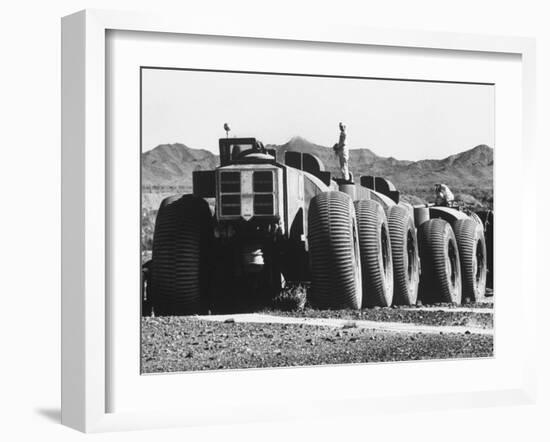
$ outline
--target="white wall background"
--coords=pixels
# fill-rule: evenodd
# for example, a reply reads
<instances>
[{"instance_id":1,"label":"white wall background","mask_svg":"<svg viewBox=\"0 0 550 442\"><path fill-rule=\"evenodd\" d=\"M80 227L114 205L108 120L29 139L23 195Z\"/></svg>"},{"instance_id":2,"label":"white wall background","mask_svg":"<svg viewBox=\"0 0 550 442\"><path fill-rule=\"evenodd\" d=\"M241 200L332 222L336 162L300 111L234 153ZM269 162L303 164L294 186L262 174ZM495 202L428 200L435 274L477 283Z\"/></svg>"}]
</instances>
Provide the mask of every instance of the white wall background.
<instances>
[{"instance_id":1,"label":"white wall background","mask_svg":"<svg viewBox=\"0 0 550 442\"><path fill-rule=\"evenodd\" d=\"M547 261L543 251L549 247L544 220L548 218L546 171L550 142L547 125L550 121L550 30L545 1L525 0L504 3L494 0L463 0L459 2L388 0L384 2L342 0L329 2L308 0L280 0L269 2L241 0L189 1L145 0L60 0L48 2L22 0L4 3L0 9L0 150L1 154L0 183L3 192L0 209L2 239L0 297L3 306L0 323L0 438L4 440L82 440L87 437L59 425L60 287L60 17L86 7L131 10L164 10L176 14L226 15L245 14L255 21L291 21L302 27L311 22L359 24L376 27L535 36L538 44L538 173L536 177L539 189L540 245L537 265L541 275ZM543 308L538 310L541 350L540 362L540 400L537 406L513 407L370 417L361 422L342 420L224 427L99 435L94 440L215 440L344 440L350 438L381 440L501 440L547 440L550 431L546 424L550 407L548 336L545 311L549 310L548 291L541 279L539 294Z\"/></svg>"}]
</instances>

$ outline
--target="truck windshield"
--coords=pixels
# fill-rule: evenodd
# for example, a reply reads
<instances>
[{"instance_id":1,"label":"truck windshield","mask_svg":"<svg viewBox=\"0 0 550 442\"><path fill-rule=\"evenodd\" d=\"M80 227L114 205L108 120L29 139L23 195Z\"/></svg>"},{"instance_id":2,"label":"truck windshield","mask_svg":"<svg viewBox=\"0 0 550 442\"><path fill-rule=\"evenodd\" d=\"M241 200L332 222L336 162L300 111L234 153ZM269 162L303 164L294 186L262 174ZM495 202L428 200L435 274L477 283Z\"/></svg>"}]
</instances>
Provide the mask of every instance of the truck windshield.
<instances>
[{"instance_id":1,"label":"truck windshield","mask_svg":"<svg viewBox=\"0 0 550 442\"><path fill-rule=\"evenodd\" d=\"M233 159L235 159L243 152L253 149L254 146L251 144L234 144L236 145L231 145L231 155Z\"/></svg>"}]
</instances>

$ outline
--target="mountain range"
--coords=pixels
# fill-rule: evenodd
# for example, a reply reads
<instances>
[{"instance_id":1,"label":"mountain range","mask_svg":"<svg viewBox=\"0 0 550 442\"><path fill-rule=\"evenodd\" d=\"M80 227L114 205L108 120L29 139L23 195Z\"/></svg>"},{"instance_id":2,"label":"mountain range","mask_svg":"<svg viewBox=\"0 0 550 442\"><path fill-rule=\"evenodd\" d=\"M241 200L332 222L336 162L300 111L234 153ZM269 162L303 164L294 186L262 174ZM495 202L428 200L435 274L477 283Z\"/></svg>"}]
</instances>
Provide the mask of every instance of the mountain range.
<instances>
[{"instance_id":1,"label":"mountain range","mask_svg":"<svg viewBox=\"0 0 550 442\"><path fill-rule=\"evenodd\" d=\"M477 206L492 206L493 186L493 149L485 145L479 145L470 149L442 159L428 159L417 161L398 160L392 157L383 157L366 148L350 149L350 168L355 177L367 174L386 177L396 185L406 199L414 203L432 200L434 183L446 183L458 197L469 204ZM149 151L142 154L142 185L144 193L166 193L172 188L179 193L191 192L192 188L192 171L197 170L205 170L214 169L219 164L218 156L205 149L194 149L179 143L160 145ZM320 158L326 169L336 176L340 174L337 160L331 148L314 144L301 137L294 137L282 145L267 145L266 147L276 149L278 161L283 161L285 151L298 151L311 153ZM157 198L151 198L156 202Z\"/></svg>"}]
</instances>

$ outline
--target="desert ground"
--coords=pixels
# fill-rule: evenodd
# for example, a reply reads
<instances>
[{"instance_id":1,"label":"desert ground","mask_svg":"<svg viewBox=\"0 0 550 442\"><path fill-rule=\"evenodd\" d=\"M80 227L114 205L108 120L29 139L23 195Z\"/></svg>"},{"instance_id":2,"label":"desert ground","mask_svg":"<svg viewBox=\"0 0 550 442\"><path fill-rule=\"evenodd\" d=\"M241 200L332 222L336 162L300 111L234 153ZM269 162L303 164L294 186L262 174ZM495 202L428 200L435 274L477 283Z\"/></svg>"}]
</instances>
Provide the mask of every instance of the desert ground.
<instances>
[{"instance_id":1,"label":"desert ground","mask_svg":"<svg viewBox=\"0 0 550 442\"><path fill-rule=\"evenodd\" d=\"M320 310L306 309L295 311L269 310L245 314L142 318L142 373L153 373L206 370L256 368L418 360L491 357L493 353L493 297L489 296L476 303L458 306L442 304L421 306L379 308L359 310Z\"/></svg>"}]
</instances>

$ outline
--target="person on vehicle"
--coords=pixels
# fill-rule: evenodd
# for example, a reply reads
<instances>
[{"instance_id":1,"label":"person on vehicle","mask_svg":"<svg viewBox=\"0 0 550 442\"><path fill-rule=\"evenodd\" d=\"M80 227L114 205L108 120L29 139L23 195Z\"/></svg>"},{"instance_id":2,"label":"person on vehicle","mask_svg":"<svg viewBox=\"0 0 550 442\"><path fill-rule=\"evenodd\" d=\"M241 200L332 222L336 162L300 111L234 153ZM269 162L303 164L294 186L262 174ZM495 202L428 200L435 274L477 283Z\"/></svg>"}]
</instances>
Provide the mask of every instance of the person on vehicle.
<instances>
[{"instance_id":1,"label":"person on vehicle","mask_svg":"<svg viewBox=\"0 0 550 442\"><path fill-rule=\"evenodd\" d=\"M350 181L349 168L348 162L349 160L349 150L346 145L346 126L340 121L339 126L340 131L339 140L333 147L333 149L339 160L340 168L344 180Z\"/></svg>"},{"instance_id":2,"label":"person on vehicle","mask_svg":"<svg viewBox=\"0 0 550 442\"><path fill-rule=\"evenodd\" d=\"M454 196L448 186L444 184L435 184L435 193L436 197L435 204L438 206L450 206L454 200Z\"/></svg>"}]
</instances>

